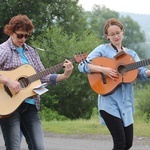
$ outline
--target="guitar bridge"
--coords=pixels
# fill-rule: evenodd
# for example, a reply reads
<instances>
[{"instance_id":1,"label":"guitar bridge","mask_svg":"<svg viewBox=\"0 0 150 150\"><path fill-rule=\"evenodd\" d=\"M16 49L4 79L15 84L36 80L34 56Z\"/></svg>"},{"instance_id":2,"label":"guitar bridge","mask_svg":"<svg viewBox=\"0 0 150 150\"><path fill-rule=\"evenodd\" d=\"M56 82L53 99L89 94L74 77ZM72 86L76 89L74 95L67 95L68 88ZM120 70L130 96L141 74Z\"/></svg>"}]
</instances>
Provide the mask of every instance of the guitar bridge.
<instances>
[{"instance_id":1,"label":"guitar bridge","mask_svg":"<svg viewBox=\"0 0 150 150\"><path fill-rule=\"evenodd\" d=\"M13 96L10 90L7 85L4 85L4 88L7 94L11 97Z\"/></svg>"}]
</instances>

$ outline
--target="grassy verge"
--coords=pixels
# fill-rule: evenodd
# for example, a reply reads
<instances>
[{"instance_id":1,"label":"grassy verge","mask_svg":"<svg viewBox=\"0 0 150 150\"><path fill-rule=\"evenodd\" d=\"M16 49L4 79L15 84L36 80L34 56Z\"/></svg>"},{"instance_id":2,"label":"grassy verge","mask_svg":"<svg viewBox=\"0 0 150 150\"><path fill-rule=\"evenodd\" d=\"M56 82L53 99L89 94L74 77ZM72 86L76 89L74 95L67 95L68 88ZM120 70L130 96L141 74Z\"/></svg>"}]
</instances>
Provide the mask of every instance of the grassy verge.
<instances>
[{"instance_id":1,"label":"grassy verge","mask_svg":"<svg viewBox=\"0 0 150 150\"><path fill-rule=\"evenodd\" d=\"M106 126L100 124L98 117L93 119L87 120L77 120L69 121L71 120L65 121L53 121L47 122L43 121L44 130L49 132L61 134L81 134L79 135L86 134L105 134L105 135L109 134L109 132ZM143 119L139 118L135 118L134 129L134 136L150 137L150 123L146 123Z\"/></svg>"},{"instance_id":2,"label":"grassy verge","mask_svg":"<svg viewBox=\"0 0 150 150\"><path fill-rule=\"evenodd\" d=\"M99 122L99 120L91 119L93 120L81 120L65 121L57 121L43 122L44 130L47 131L55 133L68 134L108 134L108 131L106 127L105 126L101 126Z\"/></svg>"},{"instance_id":3,"label":"grassy verge","mask_svg":"<svg viewBox=\"0 0 150 150\"><path fill-rule=\"evenodd\" d=\"M142 119L135 119L134 128L134 135L136 136L145 137L149 137L150 139L150 122L148 123L147 123Z\"/></svg>"}]
</instances>

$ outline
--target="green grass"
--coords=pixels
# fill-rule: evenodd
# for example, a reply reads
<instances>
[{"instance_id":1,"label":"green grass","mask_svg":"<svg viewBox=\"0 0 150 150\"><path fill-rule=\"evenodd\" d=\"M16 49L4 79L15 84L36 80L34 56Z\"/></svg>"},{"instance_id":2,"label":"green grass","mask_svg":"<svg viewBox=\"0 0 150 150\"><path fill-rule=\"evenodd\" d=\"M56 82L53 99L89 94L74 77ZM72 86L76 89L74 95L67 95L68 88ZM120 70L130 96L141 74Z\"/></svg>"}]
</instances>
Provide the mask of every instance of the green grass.
<instances>
[{"instance_id":1,"label":"green grass","mask_svg":"<svg viewBox=\"0 0 150 150\"><path fill-rule=\"evenodd\" d=\"M71 120L65 121L51 121L47 122L43 121L43 124L44 130L50 132L60 134L80 134L78 135L92 134L96 135L100 134L104 134L105 135L109 134L109 132L106 126L100 124L98 117L93 119L87 120L81 120L83 119L77 120L69 121ZM135 118L134 129L134 136L150 137L150 123L146 123L143 119L137 117Z\"/></svg>"},{"instance_id":2,"label":"green grass","mask_svg":"<svg viewBox=\"0 0 150 150\"><path fill-rule=\"evenodd\" d=\"M43 122L44 130L50 132L64 134L105 134L107 133L108 135L108 131L106 127L105 126L101 126L99 122L99 120L91 119L93 120L83 120L79 119L81 120L77 120L69 121L71 120L65 121L57 121Z\"/></svg>"},{"instance_id":3,"label":"green grass","mask_svg":"<svg viewBox=\"0 0 150 150\"><path fill-rule=\"evenodd\" d=\"M135 119L134 126L134 135L136 136L145 137L149 137L150 139L150 122L148 123L147 123L142 119Z\"/></svg>"}]
</instances>

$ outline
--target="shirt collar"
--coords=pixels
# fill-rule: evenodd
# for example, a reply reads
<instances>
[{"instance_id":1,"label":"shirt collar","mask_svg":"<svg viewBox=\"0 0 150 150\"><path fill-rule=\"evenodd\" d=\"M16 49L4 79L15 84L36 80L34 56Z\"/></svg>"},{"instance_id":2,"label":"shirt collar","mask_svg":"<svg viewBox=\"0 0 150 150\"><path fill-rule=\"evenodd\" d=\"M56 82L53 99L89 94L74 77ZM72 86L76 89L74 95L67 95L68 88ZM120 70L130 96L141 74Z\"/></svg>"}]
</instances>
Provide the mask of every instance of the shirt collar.
<instances>
[{"instance_id":1,"label":"shirt collar","mask_svg":"<svg viewBox=\"0 0 150 150\"><path fill-rule=\"evenodd\" d=\"M10 47L12 50L16 50L16 47L13 43L11 37L8 39L8 43L10 44ZM24 50L29 50L29 49L26 43L23 44Z\"/></svg>"}]
</instances>

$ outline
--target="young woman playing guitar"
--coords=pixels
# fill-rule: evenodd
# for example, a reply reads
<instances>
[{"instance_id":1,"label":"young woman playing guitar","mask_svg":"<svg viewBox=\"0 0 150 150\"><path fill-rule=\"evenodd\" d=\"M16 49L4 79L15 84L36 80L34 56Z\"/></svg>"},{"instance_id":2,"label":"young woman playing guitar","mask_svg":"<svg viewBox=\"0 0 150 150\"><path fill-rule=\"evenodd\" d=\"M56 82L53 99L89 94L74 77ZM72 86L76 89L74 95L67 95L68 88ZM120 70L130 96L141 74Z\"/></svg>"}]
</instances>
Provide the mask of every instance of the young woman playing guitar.
<instances>
[{"instance_id":1,"label":"young woman playing guitar","mask_svg":"<svg viewBox=\"0 0 150 150\"><path fill-rule=\"evenodd\" d=\"M126 56L127 56L127 63L131 63L140 61L140 60L136 52L128 48L122 47L122 41L124 32L124 28L121 22L115 18L111 18L106 21L104 27L104 33L106 37L110 43L102 44L97 47L90 53L85 61L80 63L78 67L79 71L82 72L88 73L89 79L93 77L93 81L90 82L92 87L98 94L98 107L102 124L106 124L110 132L113 139L113 150L128 150L132 147L133 137L133 125L134 101L133 84L132 80L130 82L130 75L129 78L129 82L125 83L125 78L124 76L128 75L127 68L128 70L128 66L124 65ZM148 79L150 75L150 70L144 67L139 67L133 74L135 73L135 78L140 78L138 79L144 80ZM117 83L119 82L118 86L112 90L109 90L108 90L113 84ZM106 61L110 59L114 60L109 63ZM119 62L120 65L117 65L116 62ZM117 66L113 68L112 66Z\"/></svg>"}]
</instances>

